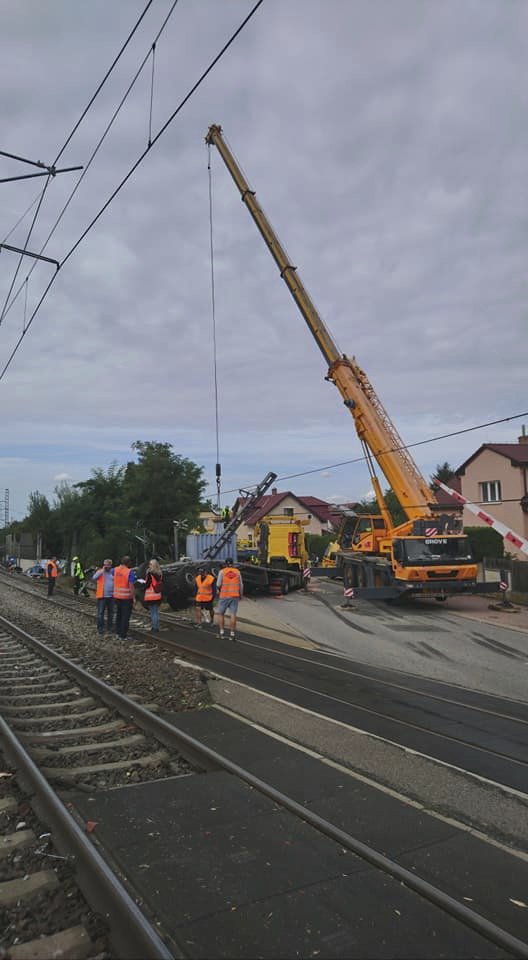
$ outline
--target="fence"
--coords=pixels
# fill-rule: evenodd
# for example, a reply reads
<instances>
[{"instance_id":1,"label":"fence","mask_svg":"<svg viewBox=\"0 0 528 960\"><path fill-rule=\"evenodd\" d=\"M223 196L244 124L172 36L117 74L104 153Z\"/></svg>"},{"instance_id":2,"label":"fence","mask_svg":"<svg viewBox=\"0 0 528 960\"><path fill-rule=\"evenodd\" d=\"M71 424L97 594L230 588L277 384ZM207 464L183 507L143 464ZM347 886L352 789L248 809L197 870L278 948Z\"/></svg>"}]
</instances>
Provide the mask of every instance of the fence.
<instances>
[{"instance_id":1,"label":"fence","mask_svg":"<svg viewBox=\"0 0 528 960\"><path fill-rule=\"evenodd\" d=\"M510 584L512 592L519 593L528 594L528 561L514 559L510 556L505 556L501 558L484 558L483 563L484 571L488 570L491 571L508 570L510 575Z\"/></svg>"}]
</instances>

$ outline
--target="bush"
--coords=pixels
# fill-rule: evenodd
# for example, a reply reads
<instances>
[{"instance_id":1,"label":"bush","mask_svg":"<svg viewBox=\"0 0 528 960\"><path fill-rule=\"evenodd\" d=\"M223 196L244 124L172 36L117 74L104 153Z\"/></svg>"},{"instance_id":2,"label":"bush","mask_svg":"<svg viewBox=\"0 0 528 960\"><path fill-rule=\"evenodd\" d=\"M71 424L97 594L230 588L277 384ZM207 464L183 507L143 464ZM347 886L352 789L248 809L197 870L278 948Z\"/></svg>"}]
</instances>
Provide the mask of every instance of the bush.
<instances>
[{"instance_id":1,"label":"bush","mask_svg":"<svg viewBox=\"0 0 528 960\"><path fill-rule=\"evenodd\" d=\"M485 526L471 526L464 528L464 532L468 537L470 541L471 547L475 560L479 562L485 557L494 558L502 558L504 555L504 544L502 536L492 528Z\"/></svg>"}]
</instances>

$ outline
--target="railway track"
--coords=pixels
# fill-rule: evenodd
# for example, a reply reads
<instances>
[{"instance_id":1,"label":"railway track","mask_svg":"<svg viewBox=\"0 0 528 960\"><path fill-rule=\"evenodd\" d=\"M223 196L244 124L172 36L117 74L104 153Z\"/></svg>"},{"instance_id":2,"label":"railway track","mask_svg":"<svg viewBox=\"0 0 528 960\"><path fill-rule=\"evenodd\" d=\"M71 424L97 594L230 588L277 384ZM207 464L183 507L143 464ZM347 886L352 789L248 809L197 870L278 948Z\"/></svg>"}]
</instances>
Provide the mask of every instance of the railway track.
<instances>
[{"instance_id":1,"label":"railway track","mask_svg":"<svg viewBox=\"0 0 528 960\"><path fill-rule=\"evenodd\" d=\"M19 777L35 799L35 806L52 833L61 855L75 856L76 870L81 880L81 887L92 907L107 916L111 912L111 935L118 957L183 956L188 954L176 940L160 939L155 917L145 918L135 903L134 892L126 889L114 875L73 810L66 807L55 791L81 785L93 791L124 784L131 789L126 767L152 771L158 784L161 772L179 781L196 771L227 771L318 832L433 904L436 909L512 956L528 957L528 945L441 889L313 811L280 789L167 722L146 706L132 700L18 628L3 621L0 636L0 654L5 670L0 689L1 730L5 750ZM84 865L89 854L96 854L96 865ZM110 896L117 896L120 904L108 909ZM129 741L139 729L142 740ZM116 750L121 750L121 761L116 759ZM135 925L131 943L132 919Z\"/></svg>"},{"instance_id":2,"label":"railway track","mask_svg":"<svg viewBox=\"0 0 528 960\"><path fill-rule=\"evenodd\" d=\"M194 632L192 622L173 612L162 614L162 623L167 629L160 636L150 637L151 641L164 649L191 657L211 670L318 713L424 754L523 794L527 794L528 774L528 705L524 702L486 694L434 680L369 666L342 658L307 650L299 651L241 633L236 650L211 643ZM80 604L78 598L62 596L55 601L62 606L75 608L94 618L93 603L89 598ZM132 630L142 631L149 626L148 612L140 610L134 613ZM204 637L210 637L213 630L203 630ZM170 627L178 627L178 636L171 632Z\"/></svg>"},{"instance_id":3,"label":"railway track","mask_svg":"<svg viewBox=\"0 0 528 960\"><path fill-rule=\"evenodd\" d=\"M0 653L5 669L0 692L2 737L7 756L17 769L20 780L33 793L35 804L52 830L55 844L74 858L85 894L93 907L108 914L109 899L112 895L111 935L120 957L183 956L175 942L166 945L106 864L78 822L52 789L53 783L64 785L64 778L97 788L90 778L115 772L114 745L121 738L124 752L134 749L128 763L141 764L146 757L155 758L156 777L159 781L159 762L168 763L176 755L179 775L198 770L226 770L322 834L401 883L512 956L528 957L528 945L391 859L378 852L274 787L159 717L143 705L134 702L20 630L3 622L0 637ZM130 722L163 745L155 752L145 753L147 744L141 743L142 756L137 756L137 740L130 742ZM92 762L73 767L58 765L56 757L70 757L71 746L77 757L89 751ZM108 711L120 714L120 718L110 717ZM130 943L131 923L136 929ZM49 744L43 751L42 741Z\"/></svg>"}]
</instances>

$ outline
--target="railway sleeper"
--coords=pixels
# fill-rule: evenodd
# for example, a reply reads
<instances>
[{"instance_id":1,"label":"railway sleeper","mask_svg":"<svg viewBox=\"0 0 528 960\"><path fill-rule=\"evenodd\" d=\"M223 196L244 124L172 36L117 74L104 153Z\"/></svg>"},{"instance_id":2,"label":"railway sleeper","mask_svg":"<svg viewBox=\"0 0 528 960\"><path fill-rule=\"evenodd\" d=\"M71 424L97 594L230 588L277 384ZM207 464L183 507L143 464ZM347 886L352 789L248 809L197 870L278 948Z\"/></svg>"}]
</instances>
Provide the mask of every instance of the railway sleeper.
<instances>
[{"instance_id":1,"label":"railway sleeper","mask_svg":"<svg viewBox=\"0 0 528 960\"><path fill-rule=\"evenodd\" d=\"M41 748L29 748L30 754L35 758L41 760L49 760L61 756L69 756L78 753L84 753L97 752L118 747L124 747L146 742L146 737L142 734L134 734L119 739L108 741L101 741L84 744L77 744L73 746L62 747L55 750L49 750Z\"/></svg>"},{"instance_id":2,"label":"railway sleeper","mask_svg":"<svg viewBox=\"0 0 528 960\"><path fill-rule=\"evenodd\" d=\"M52 958L56 960L85 960L93 951L93 944L84 926L80 925L24 943L18 944L9 948L9 960L48 960Z\"/></svg>"},{"instance_id":3,"label":"railway sleeper","mask_svg":"<svg viewBox=\"0 0 528 960\"><path fill-rule=\"evenodd\" d=\"M6 859L12 852L30 847L36 840L36 836L32 830L20 830L16 832L4 835L0 842L0 861Z\"/></svg>"},{"instance_id":4,"label":"railway sleeper","mask_svg":"<svg viewBox=\"0 0 528 960\"><path fill-rule=\"evenodd\" d=\"M91 710L78 713L59 714L48 718L55 722L60 721L66 723L79 720L83 721L88 718L100 717L104 715L111 716L112 714L110 708L104 707L97 707ZM40 728L42 724L42 718L21 718L13 718L12 725L18 729L26 727L37 726ZM6 711L13 712L13 707L5 708Z\"/></svg>"},{"instance_id":5,"label":"railway sleeper","mask_svg":"<svg viewBox=\"0 0 528 960\"><path fill-rule=\"evenodd\" d=\"M46 776L49 778L55 778L65 781L75 781L79 777L87 775L108 772L114 770L132 769L135 767L145 767L158 765L162 763L166 763L169 759L169 753L165 750L160 750L143 758L90 765L77 767L59 768L46 768Z\"/></svg>"},{"instance_id":6,"label":"railway sleeper","mask_svg":"<svg viewBox=\"0 0 528 960\"><path fill-rule=\"evenodd\" d=\"M16 713L24 709L30 709L35 712L46 713L57 709L70 708L81 706L89 706L95 704L95 700L91 697L85 697L69 701L62 701L58 703L40 704L29 704L26 706L22 703L15 704L9 703L2 707L3 712Z\"/></svg>"},{"instance_id":7,"label":"railway sleeper","mask_svg":"<svg viewBox=\"0 0 528 960\"><path fill-rule=\"evenodd\" d=\"M129 728L129 724L125 724L120 719L97 725L34 733L20 733L19 737L23 742L40 743L48 743L85 735L90 736L104 734L121 729L125 730Z\"/></svg>"},{"instance_id":8,"label":"railway sleeper","mask_svg":"<svg viewBox=\"0 0 528 960\"><path fill-rule=\"evenodd\" d=\"M39 699L50 701L57 696L57 691L47 692L38 691L40 692L21 694L16 694L13 696L8 696L0 695L1 702L8 704L17 702L21 700L26 701L31 701ZM71 686L66 689L59 690L61 695L70 695L72 698L72 702L78 702L78 696L80 692L77 686Z\"/></svg>"},{"instance_id":9,"label":"railway sleeper","mask_svg":"<svg viewBox=\"0 0 528 960\"><path fill-rule=\"evenodd\" d=\"M0 905L5 907L13 905L20 901L25 901L33 899L43 893L56 889L59 885L59 881L56 873L50 870L36 872L26 877L0 882Z\"/></svg>"},{"instance_id":10,"label":"railway sleeper","mask_svg":"<svg viewBox=\"0 0 528 960\"><path fill-rule=\"evenodd\" d=\"M58 677L57 672L35 677L20 676L20 673L10 677L2 676L0 679L0 687L4 686L9 688L18 690L25 689L34 689L37 684L45 684L46 687L53 686L57 686L59 682L63 684L72 681Z\"/></svg>"}]
</instances>

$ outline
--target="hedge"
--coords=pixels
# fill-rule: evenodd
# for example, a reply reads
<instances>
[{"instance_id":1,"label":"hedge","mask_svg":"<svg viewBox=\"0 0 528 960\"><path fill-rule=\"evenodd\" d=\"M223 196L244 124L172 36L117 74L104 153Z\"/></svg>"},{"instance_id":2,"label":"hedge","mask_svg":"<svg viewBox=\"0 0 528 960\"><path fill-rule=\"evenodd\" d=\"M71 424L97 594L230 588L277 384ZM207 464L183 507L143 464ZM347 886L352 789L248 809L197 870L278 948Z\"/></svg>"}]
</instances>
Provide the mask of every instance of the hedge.
<instances>
[{"instance_id":1,"label":"hedge","mask_svg":"<svg viewBox=\"0 0 528 960\"><path fill-rule=\"evenodd\" d=\"M470 541L471 547L475 560L479 562L485 557L503 558L504 554L504 544L502 536L492 528L485 526L470 526L464 528L464 532L468 537Z\"/></svg>"}]
</instances>

